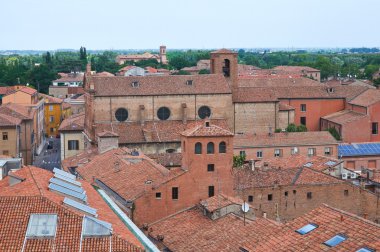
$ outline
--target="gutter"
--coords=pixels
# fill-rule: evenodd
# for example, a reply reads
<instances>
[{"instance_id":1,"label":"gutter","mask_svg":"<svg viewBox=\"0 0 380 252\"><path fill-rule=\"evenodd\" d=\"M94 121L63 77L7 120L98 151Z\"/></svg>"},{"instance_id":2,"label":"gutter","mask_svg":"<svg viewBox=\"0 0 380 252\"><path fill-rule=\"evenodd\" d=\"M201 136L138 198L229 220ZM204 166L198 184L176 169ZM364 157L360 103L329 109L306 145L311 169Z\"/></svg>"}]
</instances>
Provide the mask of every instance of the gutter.
<instances>
[{"instance_id":1,"label":"gutter","mask_svg":"<svg viewBox=\"0 0 380 252\"><path fill-rule=\"evenodd\" d=\"M102 197L108 205L117 215L128 228L138 239L142 244L146 250L146 251L153 252L160 252L160 251L152 242L131 220L116 204L102 189L99 189L95 188L97 191Z\"/></svg>"}]
</instances>

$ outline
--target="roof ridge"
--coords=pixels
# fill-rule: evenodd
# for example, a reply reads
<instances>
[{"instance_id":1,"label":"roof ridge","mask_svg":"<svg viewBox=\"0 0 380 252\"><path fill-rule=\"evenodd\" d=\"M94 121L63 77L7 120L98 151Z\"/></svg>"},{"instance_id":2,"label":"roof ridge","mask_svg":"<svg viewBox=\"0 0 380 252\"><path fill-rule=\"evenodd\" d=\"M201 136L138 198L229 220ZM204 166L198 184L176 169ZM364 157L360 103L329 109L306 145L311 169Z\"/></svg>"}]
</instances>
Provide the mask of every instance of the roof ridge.
<instances>
[{"instance_id":1,"label":"roof ridge","mask_svg":"<svg viewBox=\"0 0 380 252\"><path fill-rule=\"evenodd\" d=\"M35 184L41 195L41 196L46 197L43 192L43 190L37 182L37 181L34 176L34 172L33 174L31 167L32 168L31 166L27 166L28 169ZM43 168L38 168L41 169Z\"/></svg>"},{"instance_id":2,"label":"roof ridge","mask_svg":"<svg viewBox=\"0 0 380 252\"><path fill-rule=\"evenodd\" d=\"M149 226L154 225L160 222L165 220L182 213L192 209L196 209L197 207L197 205L192 205L194 206L191 206L187 208L185 208L174 213L165 217L148 224Z\"/></svg>"},{"instance_id":3,"label":"roof ridge","mask_svg":"<svg viewBox=\"0 0 380 252\"><path fill-rule=\"evenodd\" d=\"M300 167L296 174L291 183L291 185L295 185L296 182L300 176L303 171L304 167L302 167L304 166Z\"/></svg>"}]
</instances>

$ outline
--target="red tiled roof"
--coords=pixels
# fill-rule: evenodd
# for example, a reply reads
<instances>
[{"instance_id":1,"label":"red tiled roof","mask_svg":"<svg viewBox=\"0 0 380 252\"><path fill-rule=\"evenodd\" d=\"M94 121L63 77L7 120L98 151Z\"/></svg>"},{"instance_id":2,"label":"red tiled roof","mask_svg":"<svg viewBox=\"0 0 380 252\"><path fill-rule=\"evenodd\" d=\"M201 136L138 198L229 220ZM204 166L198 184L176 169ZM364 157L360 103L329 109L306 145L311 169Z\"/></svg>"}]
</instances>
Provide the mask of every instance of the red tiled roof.
<instances>
[{"instance_id":1,"label":"red tiled roof","mask_svg":"<svg viewBox=\"0 0 380 252\"><path fill-rule=\"evenodd\" d=\"M181 135L189 137L210 137L217 136L215 137L222 136L233 136L234 134L228 130L220 127L211 123L210 121L201 121L194 127L188 129L181 133ZM209 122L209 126L205 125Z\"/></svg>"},{"instance_id":2,"label":"red tiled roof","mask_svg":"<svg viewBox=\"0 0 380 252\"><path fill-rule=\"evenodd\" d=\"M15 126L20 124L22 120L18 118L4 114L0 114L0 127L4 127Z\"/></svg>"},{"instance_id":3,"label":"red tiled roof","mask_svg":"<svg viewBox=\"0 0 380 252\"><path fill-rule=\"evenodd\" d=\"M68 74L67 74L58 79L51 81L54 82L82 82L84 78L84 74L79 74L81 73L74 74L70 73Z\"/></svg>"},{"instance_id":4,"label":"red tiled roof","mask_svg":"<svg viewBox=\"0 0 380 252\"><path fill-rule=\"evenodd\" d=\"M321 171L323 171L331 167L336 167L344 161L333 158L322 156L309 156L297 154L298 155L293 155L285 158L281 157L274 157L269 159L261 160L255 163L255 166L260 167L264 167L264 164L271 169L279 169L296 168L303 167L306 165L311 169Z\"/></svg>"},{"instance_id":5,"label":"red tiled roof","mask_svg":"<svg viewBox=\"0 0 380 252\"><path fill-rule=\"evenodd\" d=\"M173 75L167 76L163 75L157 76L154 75L150 76L126 76L104 77L92 76L88 79L90 83L94 84L96 96L148 96L152 95L195 94L230 94L231 90L229 85L223 75L219 74L212 74L208 75ZM138 82L138 87L133 87L132 82ZM187 85L187 80L192 80L192 85Z\"/></svg>"},{"instance_id":6,"label":"red tiled roof","mask_svg":"<svg viewBox=\"0 0 380 252\"><path fill-rule=\"evenodd\" d=\"M316 131L314 132L285 132L269 134L236 134L234 137L234 148L249 147L262 147L285 146L289 146L328 145L333 144L338 146L338 141L327 131Z\"/></svg>"},{"instance_id":7,"label":"red tiled roof","mask_svg":"<svg viewBox=\"0 0 380 252\"><path fill-rule=\"evenodd\" d=\"M83 113L79 113L81 114L76 114L69 117L62 121L62 122L58 130L61 132L64 131L83 131L84 129L84 124L85 114Z\"/></svg>"},{"instance_id":8,"label":"red tiled roof","mask_svg":"<svg viewBox=\"0 0 380 252\"><path fill-rule=\"evenodd\" d=\"M86 149L79 153L73 156L67 158L63 160L62 161L61 163L63 170L68 171L70 171L70 168L73 167L78 167L83 165L89 162L92 158L98 154L98 149L97 147L93 147L93 148Z\"/></svg>"},{"instance_id":9,"label":"red tiled roof","mask_svg":"<svg viewBox=\"0 0 380 252\"><path fill-rule=\"evenodd\" d=\"M63 99L58 98L44 94L40 93L39 95L45 99L46 100L47 98L48 102L45 101L45 103L50 104L61 104L63 101Z\"/></svg>"},{"instance_id":10,"label":"red tiled roof","mask_svg":"<svg viewBox=\"0 0 380 252\"><path fill-rule=\"evenodd\" d=\"M149 235L155 239L161 235L164 237L163 244L172 251L179 251L183 252L192 251L216 251L220 252L241 251L238 247L243 247L249 251L273 251L273 245L266 246L267 249L255 250L256 245L263 240L282 231L282 226L274 222L267 219L259 218L252 220L246 219L244 224L243 218L233 214L228 214L220 218L213 220L203 215L202 210L193 207L192 209L178 213L155 223L149 226L150 231Z\"/></svg>"},{"instance_id":11,"label":"red tiled roof","mask_svg":"<svg viewBox=\"0 0 380 252\"><path fill-rule=\"evenodd\" d=\"M306 72L320 72L320 70L306 66L278 66L273 68L274 70L278 70L290 72L301 72L301 73L305 71Z\"/></svg>"},{"instance_id":12,"label":"red tiled roof","mask_svg":"<svg viewBox=\"0 0 380 252\"><path fill-rule=\"evenodd\" d=\"M360 106L367 107L375 103L380 102L380 89L369 89L367 90L356 97L349 102L351 104Z\"/></svg>"},{"instance_id":13,"label":"red tiled roof","mask_svg":"<svg viewBox=\"0 0 380 252\"><path fill-rule=\"evenodd\" d=\"M8 199L8 209L4 208L5 204L0 207L0 211L4 211L1 216L6 216L5 212L9 211L7 214L10 218L0 218L12 227L14 222L17 226L13 229L21 231L18 237L9 238L17 242L23 243L28 220L28 214L33 213L57 213L59 216L58 228L55 240L59 246L55 245L58 251L69 248L75 250L80 245L82 220L83 213L75 209L63 204L64 196L52 191L48 190L49 179L53 177L53 173L37 167L27 166L13 173L17 176L26 179L16 185L9 186L9 176L0 182L0 202L5 203ZM80 181L84 190L86 191L89 206L97 209L98 218L112 224L115 239L112 251L116 251L118 246L122 247L124 251L138 251L137 246L142 246L137 239L112 210L109 208L107 204L91 185L85 181ZM96 244L88 244L88 248L93 252L96 248ZM7 232L3 233L1 229L5 227L2 222L0 226L0 232L4 234L11 235ZM108 243L110 238L100 238L103 243ZM26 251L42 251L41 250L28 250ZM31 245L35 242L31 240ZM66 246L60 243L64 242Z\"/></svg>"},{"instance_id":14,"label":"red tiled roof","mask_svg":"<svg viewBox=\"0 0 380 252\"><path fill-rule=\"evenodd\" d=\"M119 143L135 143L158 142L180 142L180 133L188 129L195 127L200 121L188 120L186 125L180 120L167 120L165 121L146 121L143 127L140 122L114 123L96 123L96 133L104 131L109 131L117 133L120 137L119 138ZM211 120L211 123L223 128L228 128L227 120Z\"/></svg>"},{"instance_id":15,"label":"red tiled roof","mask_svg":"<svg viewBox=\"0 0 380 252\"><path fill-rule=\"evenodd\" d=\"M342 110L322 117L322 119L324 119L332 122L335 123L343 125L358 120L365 119L369 120L369 116L364 114L349 110Z\"/></svg>"},{"instance_id":16,"label":"red tiled roof","mask_svg":"<svg viewBox=\"0 0 380 252\"><path fill-rule=\"evenodd\" d=\"M0 106L0 113L3 114L10 116L15 117L22 120L32 120L34 116L35 112L35 109L25 106L13 103L8 103Z\"/></svg>"},{"instance_id":17,"label":"red tiled roof","mask_svg":"<svg viewBox=\"0 0 380 252\"><path fill-rule=\"evenodd\" d=\"M280 102L279 105L279 110L282 111L286 111L295 110L295 108L285 103Z\"/></svg>"},{"instance_id":18,"label":"red tiled roof","mask_svg":"<svg viewBox=\"0 0 380 252\"><path fill-rule=\"evenodd\" d=\"M103 72L95 73L95 76L114 76L114 74L104 71Z\"/></svg>"},{"instance_id":19,"label":"red tiled roof","mask_svg":"<svg viewBox=\"0 0 380 252\"><path fill-rule=\"evenodd\" d=\"M117 133L109 131L105 131L97 133L97 136L102 137L118 137L119 135Z\"/></svg>"},{"instance_id":20,"label":"red tiled roof","mask_svg":"<svg viewBox=\"0 0 380 252\"><path fill-rule=\"evenodd\" d=\"M159 164L160 164L165 167L181 167L182 161L182 154L180 153L162 153L158 154L148 154L146 155Z\"/></svg>"},{"instance_id":21,"label":"red tiled roof","mask_svg":"<svg viewBox=\"0 0 380 252\"><path fill-rule=\"evenodd\" d=\"M201 201L200 204L202 206L207 210L210 212L214 212L215 210L219 209L232 205L241 205L245 202L242 199L228 196L223 194L218 194L214 196Z\"/></svg>"},{"instance_id":22,"label":"red tiled roof","mask_svg":"<svg viewBox=\"0 0 380 252\"><path fill-rule=\"evenodd\" d=\"M134 200L144 194L147 186L146 181L152 181L150 186L157 187L175 177L186 172L181 170L170 171L164 167L160 165L141 153L137 156L131 154L130 150L126 148L117 148L100 154L93 157L91 161L75 170L87 181L99 180L121 196L122 197L127 200Z\"/></svg>"},{"instance_id":23,"label":"red tiled roof","mask_svg":"<svg viewBox=\"0 0 380 252\"><path fill-rule=\"evenodd\" d=\"M150 66L146 67L145 66L145 70L150 73L157 73L157 69L156 69L152 67L148 67Z\"/></svg>"},{"instance_id":24,"label":"red tiled roof","mask_svg":"<svg viewBox=\"0 0 380 252\"><path fill-rule=\"evenodd\" d=\"M346 87L342 86L338 86L333 88L333 92L328 91L329 88L324 86L318 82L310 80L310 81L315 82L317 86L312 85L308 86L301 86L305 84L300 84L300 86L289 84L285 84L282 86L280 86L279 82L277 86L274 84L267 87L262 87L260 83L256 86L252 83L244 86L240 86L233 94L233 101L242 103L247 102L257 102L276 101L282 99L312 99L316 98L325 99L345 99L350 100L366 90L366 87L358 86L350 86ZM258 83L259 79L253 79ZM279 80L287 80L288 83L288 79L276 79ZM305 79L304 77L299 79ZM239 83L242 83L240 79ZM293 83L292 81L289 83Z\"/></svg>"},{"instance_id":25,"label":"red tiled roof","mask_svg":"<svg viewBox=\"0 0 380 252\"><path fill-rule=\"evenodd\" d=\"M63 110L71 108L71 104L66 102L63 102L62 104L62 108Z\"/></svg>"}]
</instances>

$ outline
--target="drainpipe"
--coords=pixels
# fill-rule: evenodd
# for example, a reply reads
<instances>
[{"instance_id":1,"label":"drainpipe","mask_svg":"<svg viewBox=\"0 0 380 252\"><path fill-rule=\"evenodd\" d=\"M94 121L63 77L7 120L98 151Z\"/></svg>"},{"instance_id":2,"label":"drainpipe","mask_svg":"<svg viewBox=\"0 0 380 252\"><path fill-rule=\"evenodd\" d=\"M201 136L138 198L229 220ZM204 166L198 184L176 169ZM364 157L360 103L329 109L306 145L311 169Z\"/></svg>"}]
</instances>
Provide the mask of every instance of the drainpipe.
<instances>
[{"instance_id":1,"label":"drainpipe","mask_svg":"<svg viewBox=\"0 0 380 252\"><path fill-rule=\"evenodd\" d=\"M98 192L106 202L111 209L115 212L122 221L128 228L138 239L142 244L146 250L146 251L153 252L160 252L160 251L149 239L131 220L116 204L102 189L96 189Z\"/></svg>"}]
</instances>

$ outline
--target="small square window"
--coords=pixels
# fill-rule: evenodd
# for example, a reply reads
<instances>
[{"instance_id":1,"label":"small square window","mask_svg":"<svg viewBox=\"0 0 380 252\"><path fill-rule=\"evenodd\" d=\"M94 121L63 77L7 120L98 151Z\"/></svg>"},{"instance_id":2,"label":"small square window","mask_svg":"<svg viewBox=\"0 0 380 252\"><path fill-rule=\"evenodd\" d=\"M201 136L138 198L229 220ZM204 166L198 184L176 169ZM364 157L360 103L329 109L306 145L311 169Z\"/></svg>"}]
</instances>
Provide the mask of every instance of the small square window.
<instances>
[{"instance_id":1,"label":"small square window","mask_svg":"<svg viewBox=\"0 0 380 252\"><path fill-rule=\"evenodd\" d=\"M282 149L275 149L274 152L274 157L281 157L282 155Z\"/></svg>"},{"instance_id":2,"label":"small square window","mask_svg":"<svg viewBox=\"0 0 380 252\"><path fill-rule=\"evenodd\" d=\"M260 149L258 152L257 150L257 156L258 158L262 158L263 157L263 153Z\"/></svg>"},{"instance_id":3,"label":"small square window","mask_svg":"<svg viewBox=\"0 0 380 252\"><path fill-rule=\"evenodd\" d=\"M298 147L293 147L291 150L291 155L293 155L298 154L299 150L298 151Z\"/></svg>"},{"instance_id":4,"label":"small square window","mask_svg":"<svg viewBox=\"0 0 380 252\"><path fill-rule=\"evenodd\" d=\"M214 172L215 168L215 165L213 164L208 164L207 167L207 171L210 172Z\"/></svg>"},{"instance_id":5,"label":"small square window","mask_svg":"<svg viewBox=\"0 0 380 252\"><path fill-rule=\"evenodd\" d=\"M161 199L161 192L156 192L156 199Z\"/></svg>"},{"instance_id":6,"label":"small square window","mask_svg":"<svg viewBox=\"0 0 380 252\"><path fill-rule=\"evenodd\" d=\"M307 199L312 199L312 192L307 192Z\"/></svg>"},{"instance_id":7,"label":"small square window","mask_svg":"<svg viewBox=\"0 0 380 252\"><path fill-rule=\"evenodd\" d=\"M288 195L288 192L287 190L284 194L287 198Z\"/></svg>"},{"instance_id":8,"label":"small square window","mask_svg":"<svg viewBox=\"0 0 380 252\"><path fill-rule=\"evenodd\" d=\"M297 191L295 190L293 190L293 194L296 194Z\"/></svg>"},{"instance_id":9,"label":"small square window","mask_svg":"<svg viewBox=\"0 0 380 252\"><path fill-rule=\"evenodd\" d=\"M328 240L329 241L324 242L324 244L330 247L334 247L338 245L342 242L346 240L347 238L346 236L342 234L339 234L335 236Z\"/></svg>"},{"instance_id":10,"label":"small square window","mask_svg":"<svg viewBox=\"0 0 380 252\"><path fill-rule=\"evenodd\" d=\"M240 156L246 156L246 152L244 151L240 151Z\"/></svg>"},{"instance_id":11,"label":"small square window","mask_svg":"<svg viewBox=\"0 0 380 252\"><path fill-rule=\"evenodd\" d=\"M186 83L186 85L190 85L189 86L193 85L193 80L187 80Z\"/></svg>"},{"instance_id":12,"label":"small square window","mask_svg":"<svg viewBox=\"0 0 380 252\"><path fill-rule=\"evenodd\" d=\"M248 198L248 202L253 202L254 197L251 195L249 195Z\"/></svg>"},{"instance_id":13,"label":"small square window","mask_svg":"<svg viewBox=\"0 0 380 252\"><path fill-rule=\"evenodd\" d=\"M330 147L325 147L324 150L325 155L328 156L332 154L332 148Z\"/></svg>"},{"instance_id":14,"label":"small square window","mask_svg":"<svg viewBox=\"0 0 380 252\"><path fill-rule=\"evenodd\" d=\"M268 194L268 201L272 201L273 197L273 195L272 194Z\"/></svg>"},{"instance_id":15,"label":"small square window","mask_svg":"<svg viewBox=\"0 0 380 252\"><path fill-rule=\"evenodd\" d=\"M311 156L315 156L316 154L316 149L314 148L308 148L308 155Z\"/></svg>"},{"instance_id":16,"label":"small square window","mask_svg":"<svg viewBox=\"0 0 380 252\"><path fill-rule=\"evenodd\" d=\"M301 104L301 107L300 105L301 112L306 112L306 104Z\"/></svg>"},{"instance_id":17,"label":"small square window","mask_svg":"<svg viewBox=\"0 0 380 252\"><path fill-rule=\"evenodd\" d=\"M349 196L349 191L348 190L344 190L344 196Z\"/></svg>"},{"instance_id":18,"label":"small square window","mask_svg":"<svg viewBox=\"0 0 380 252\"><path fill-rule=\"evenodd\" d=\"M8 141L8 132L3 132L2 135L2 139L6 141L7 139Z\"/></svg>"}]
</instances>

